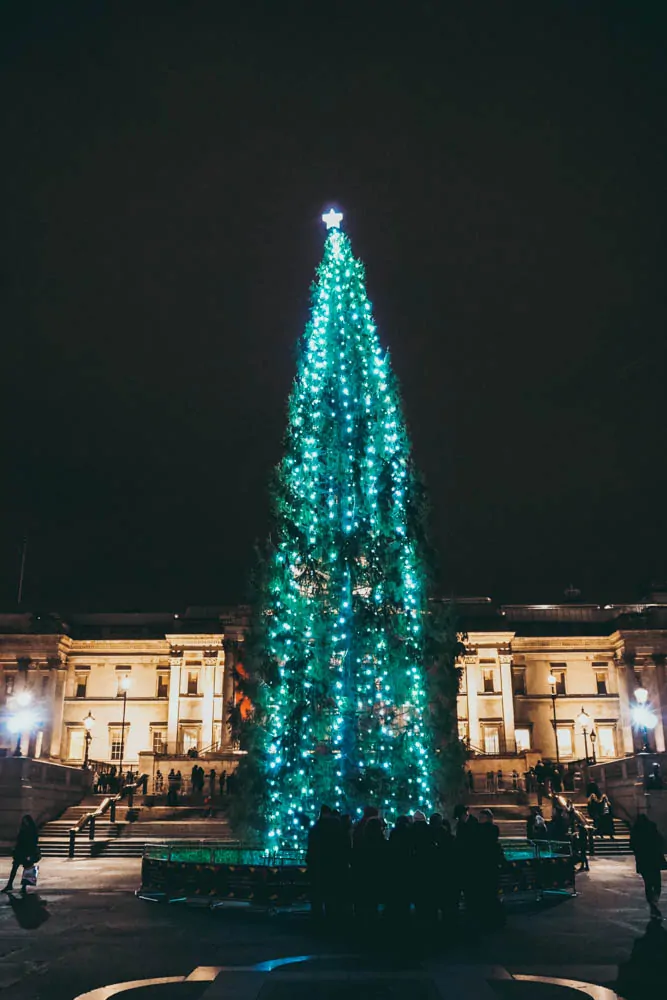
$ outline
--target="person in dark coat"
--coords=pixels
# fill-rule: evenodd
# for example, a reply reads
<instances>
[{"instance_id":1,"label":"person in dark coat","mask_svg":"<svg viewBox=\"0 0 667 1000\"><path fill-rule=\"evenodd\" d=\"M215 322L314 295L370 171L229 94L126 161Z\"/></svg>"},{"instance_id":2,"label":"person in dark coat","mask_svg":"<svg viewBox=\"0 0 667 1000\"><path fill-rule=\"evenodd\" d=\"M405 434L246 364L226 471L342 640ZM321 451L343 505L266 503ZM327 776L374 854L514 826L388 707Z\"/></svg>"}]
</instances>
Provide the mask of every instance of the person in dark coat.
<instances>
[{"instance_id":1,"label":"person in dark coat","mask_svg":"<svg viewBox=\"0 0 667 1000\"><path fill-rule=\"evenodd\" d=\"M438 892L439 882L437 866L437 844L433 826L429 825L423 812L418 810L414 813L411 830L412 838L412 872L413 888L412 892L417 918L425 923L434 923L437 915Z\"/></svg>"},{"instance_id":2,"label":"person in dark coat","mask_svg":"<svg viewBox=\"0 0 667 1000\"><path fill-rule=\"evenodd\" d=\"M579 860L580 866L577 870L579 872L590 870L588 858L588 845L589 835L586 827L582 822L577 822L573 835L573 845L575 857Z\"/></svg>"},{"instance_id":3,"label":"person in dark coat","mask_svg":"<svg viewBox=\"0 0 667 1000\"><path fill-rule=\"evenodd\" d=\"M569 818L566 811L555 799L552 810L552 818L548 825L549 839L551 840L564 842L568 839L569 829Z\"/></svg>"},{"instance_id":4,"label":"person in dark coat","mask_svg":"<svg viewBox=\"0 0 667 1000\"><path fill-rule=\"evenodd\" d=\"M532 840L547 840L549 835L547 825L542 813L541 807L537 806L531 807L530 815L527 822L527 839Z\"/></svg>"},{"instance_id":5,"label":"person in dark coat","mask_svg":"<svg viewBox=\"0 0 667 1000\"><path fill-rule=\"evenodd\" d=\"M363 830L353 849L353 857L354 875L357 893L356 902L356 915L363 921L372 922L377 918L379 905L387 893L386 887L387 879L386 865L388 858L387 851L388 845L384 835L384 829L379 816L369 816L363 826Z\"/></svg>"},{"instance_id":6,"label":"person in dark coat","mask_svg":"<svg viewBox=\"0 0 667 1000\"><path fill-rule=\"evenodd\" d=\"M38 842L38 829L31 815L25 814L22 819L12 855L13 861L8 882L2 891L9 892L13 890L13 885L19 866L29 867L37 863L40 858ZM22 885L22 892L25 892L25 886Z\"/></svg>"},{"instance_id":7,"label":"person in dark coat","mask_svg":"<svg viewBox=\"0 0 667 1000\"><path fill-rule=\"evenodd\" d=\"M613 840L614 838L614 833L613 810L609 799L606 794L602 794L600 801L597 822L597 830L601 837L608 836Z\"/></svg>"},{"instance_id":8,"label":"person in dark coat","mask_svg":"<svg viewBox=\"0 0 667 1000\"><path fill-rule=\"evenodd\" d=\"M667 868L667 863L664 856L665 846L664 840L657 827L645 814L640 814L633 827L630 838L630 846L635 856L637 873L641 875L644 883L645 893L652 919L663 919L657 904L661 893L661 871Z\"/></svg>"},{"instance_id":9,"label":"person in dark coat","mask_svg":"<svg viewBox=\"0 0 667 1000\"><path fill-rule=\"evenodd\" d=\"M379 817L379 811L377 807L371 806L365 806L362 817L355 826L353 832L353 848L361 844L365 827L369 819Z\"/></svg>"},{"instance_id":10,"label":"person in dark coat","mask_svg":"<svg viewBox=\"0 0 667 1000\"><path fill-rule=\"evenodd\" d=\"M475 890L474 872L475 868L476 838L478 823L477 819L470 814L468 807L464 804L460 804L455 807L454 816L456 823L456 848L458 861L457 872L457 900L462 891L467 909L472 909Z\"/></svg>"},{"instance_id":11,"label":"person in dark coat","mask_svg":"<svg viewBox=\"0 0 667 1000\"><path fill-rule=\"evenodd\" d=\"M322 805L319 817L308 833L307 861L308 873L311 889L311 913L316 919L326 918L331 919L339 914L343 896L347 888L350 848L340 817L326 805Z\"/></svg>"},{"instance_id":12,"label":"person in dark coat","mask_svg":"<svg viewBox=\"0 0 667 1000\"><path fill-rule=\"evenodd\" d=\"M475 886L475 912L480 923L487 927L496 927L504 924L504 915L499 898L500 876L501 866L504 862L504 854L499 841L499 828L493 821L493 815L490 809L481 809L476 837L476 849L474 874Z\"/></svg>"},{"instance_id":13,"label":"person in dark coat","mask_svg":"<svg viewBox=\"0 0 667 1000\"><path fill-rule=\"evenodd\" d=\"M449 927L454 924L458 916L459 888L457 866L458 868L456 841L452 833L450 823L438 813L434 813L430 818L429 825L431 827L436 847L436 895L437 905L441 912L443 923Z\"/></svg>"},{"instance_id":14,"label":"person in dark coat","mask_svg":"<svg viewBox=\"0 0 667 1000\"><path fill-rule=\"evenodd\" d=\"M412 864L413 842L410 817L406 815L401 815L397 819L388 841L387 859L388 863L387 882L388 895L387 902L389 915L396 920L405 920L409 914L412 888Z\"/></svg>"}]
</instances>

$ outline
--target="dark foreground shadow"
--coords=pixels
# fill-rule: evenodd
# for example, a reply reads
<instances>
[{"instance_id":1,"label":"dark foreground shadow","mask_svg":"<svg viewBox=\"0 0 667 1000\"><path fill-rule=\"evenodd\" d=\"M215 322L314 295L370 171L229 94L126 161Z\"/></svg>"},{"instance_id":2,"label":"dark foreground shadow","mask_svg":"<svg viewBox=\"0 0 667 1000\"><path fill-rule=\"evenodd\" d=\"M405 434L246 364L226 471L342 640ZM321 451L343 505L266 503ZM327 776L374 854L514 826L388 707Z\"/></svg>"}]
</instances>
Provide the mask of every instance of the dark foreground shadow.
<instances>
[{"instance_id":1,"label":"dark foreground shadow","mask_svg":"<svg viewBox=\"0 0 667 1000\"><path fill-rule=\"evenodd\" d=\"M634 942L630 958L627 962L620 965L616 987L619 993L628 1000L637 1000L641 998L662 996L667 980L667 931L658 920L650 920L644 934Z\"/></svg>"},{"instance_id":2,"label":"dark foreground shadow","mask_svg":"<svg viewBox=\"0 0 667 1000\"><path fill-rule=\"evenodd\" d=\"M26 930L37 930L50 916L46 902L36 893L29 893L25 895L15 894L8 894L8 900L18 924Z\"/></svg>"}]
</instances>

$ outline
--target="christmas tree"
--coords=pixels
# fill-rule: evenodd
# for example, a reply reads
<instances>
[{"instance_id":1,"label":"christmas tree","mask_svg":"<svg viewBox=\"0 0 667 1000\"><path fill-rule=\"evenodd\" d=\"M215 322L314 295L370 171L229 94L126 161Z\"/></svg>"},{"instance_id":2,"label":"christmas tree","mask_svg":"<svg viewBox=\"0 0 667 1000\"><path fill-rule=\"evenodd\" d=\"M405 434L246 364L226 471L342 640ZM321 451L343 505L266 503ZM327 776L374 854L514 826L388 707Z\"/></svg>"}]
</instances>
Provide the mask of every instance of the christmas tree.
<instances>
[{"instance_id":1,"label":"christmas tree","mask_svg":"<svg viewBox=\"0 0 667 1000\"><path fill-rule=\"evenodd\" d=\"M365 286L363 264L353 256L350 241L340 228L342 215L332 210L322 218L328 228L323 258L312 293L311 317L301 344L297 373L289 401L285 456L277 469L273 497L274 532L262 574L258 621L251 643L250 697L255 707L244 744L250 752L241 771L248 800L256 793L269 846L282 848L302 845L305 815L312 818L323 801L356 818L366 804L375 804L388 816L433 807L433 761L426 682L427 592L423 560L424 502L413 467L399 396L387 354L380 344Z\"/></svg>"}]
</instances>

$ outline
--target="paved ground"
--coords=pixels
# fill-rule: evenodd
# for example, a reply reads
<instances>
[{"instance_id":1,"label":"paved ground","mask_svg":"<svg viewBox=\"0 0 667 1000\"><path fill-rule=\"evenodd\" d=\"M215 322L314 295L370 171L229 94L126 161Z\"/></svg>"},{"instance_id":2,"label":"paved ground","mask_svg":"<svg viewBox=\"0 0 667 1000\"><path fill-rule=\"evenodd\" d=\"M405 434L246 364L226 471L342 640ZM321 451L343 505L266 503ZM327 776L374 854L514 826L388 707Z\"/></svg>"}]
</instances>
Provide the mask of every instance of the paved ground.
<instances>
[{"instance_id":1,"label":"paved ground","mask_svg":"<svg viewBox=\"0 0 667 1000\"><path fill-rule=\"evenodd\" d=\"M422 942L409 933L401 938L362 941L355 929L335 937L315 933L304 914L271 916L242 909L213 912L140 902L132 894L138 883L140 862L131 858L114 861L44 859L41 864L39 896L25 907L0 896L0 993L2 1000L71 1000L100 987L137 980L171 978L179 981L143 986L129 994L133 1000L212 1000L222 996L229 1000L335 1000L391 1000L408 995L412 1000L467 997L483 1000L571 1000L583 996L565 985L518 979L521 975L574 980L615 987L621 964L621 994L631 1000L647 995L650 988L649 971L662 986L667 979L667 931L646 938L647 914L641 885L629 860L594 860L592 874L578 877L578 896L545 906L512 910L506 929L482 936L467 928L456 942ZM272 961L311 955L310 961L280 965L269 972ZM111 993L95 993L89 1000L107 1000Z\"/></svg>"}]
</instances>

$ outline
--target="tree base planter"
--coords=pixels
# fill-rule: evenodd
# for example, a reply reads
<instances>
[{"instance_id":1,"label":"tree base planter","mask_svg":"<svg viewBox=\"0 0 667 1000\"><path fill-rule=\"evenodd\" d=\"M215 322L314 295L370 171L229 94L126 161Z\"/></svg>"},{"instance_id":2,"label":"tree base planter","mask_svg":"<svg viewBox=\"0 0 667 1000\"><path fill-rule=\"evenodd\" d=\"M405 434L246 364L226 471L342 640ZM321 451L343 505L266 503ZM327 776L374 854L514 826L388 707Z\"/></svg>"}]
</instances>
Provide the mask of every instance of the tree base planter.
<instances>
[{"instance_id":1,"label":"tree base planter","mask_svg":"<svg viewBox=\"0 0 667 1000\"><path fill-rule=\"evenodd\" d=\"M269 909L281 909L301 907L308 903L311 892L304 852L275 852L231 847L221 842L166 842L146 845L142 863L142 881L137 893L138 898L158 902L206 903L212 907L239 903ZM507 863L500 877L500 895L505 899L538 899L548 892L573 894L575 890L574 862L569 844L511 841L503 844Z\"/></svg>"}]
</instances>

